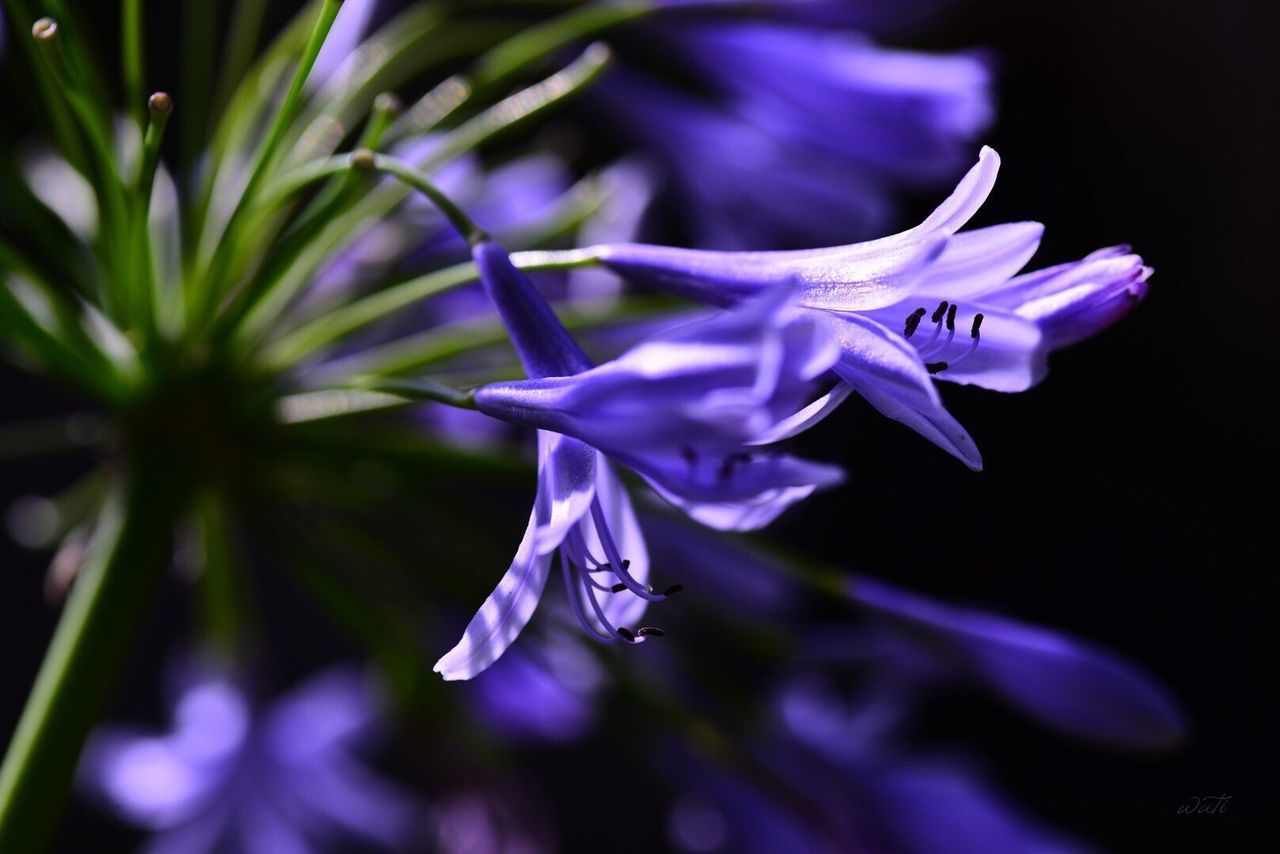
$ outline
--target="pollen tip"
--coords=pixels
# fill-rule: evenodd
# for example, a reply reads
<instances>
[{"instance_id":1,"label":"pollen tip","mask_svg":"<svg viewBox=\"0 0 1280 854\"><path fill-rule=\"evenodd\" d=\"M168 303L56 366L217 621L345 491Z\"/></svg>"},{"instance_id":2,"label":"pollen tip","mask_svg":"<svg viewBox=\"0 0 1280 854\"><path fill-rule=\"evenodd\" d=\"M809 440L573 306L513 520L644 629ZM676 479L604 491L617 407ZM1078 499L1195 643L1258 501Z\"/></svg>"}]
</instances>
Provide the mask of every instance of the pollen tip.
<instances>
[{"instance_id":1,"label":"pollen tip","mask_svg":"<svg viewBox=\"0 0 1280 854\"><path fill-rule=\"evenodd\" d=\"M683 591L685 588L683 584L678 583L670 586L664 590L662 595L667 597L672 596Z\"/></svg>"},{"instance_id":2,"label":"pollen tip","mask_svg":"<svg viewBox=\"0 0 1280 854\"><path fill-rule=\"evenodd\" d=\"M627 584L620 582L616 583L610 588L612 593L618 593L622 592L627 589Z\"/></svg>"},{"instance_id":3,"label":"pollen tip","mask_svg":"<svg viewBox=\"0 0 1280 854\"><path fill-rule=\"evenodd\" d=\"M618 627L616 630L617 634L625 640L634 643L636 639L636 635L630 630L624 627Z\"/></svg>"},{"instance_id":4,"label":"pollen tip","mask_svg":"<svg viewBox=\"0 0 1280 854\"><path fill-rule=\"evenodd\" d=\"M163 115L170 113L174 106L172 98L167 92L159 91L150 95L147 102L149 111L154 114Z\"/></svg>"},{"instance_id":5,"label":"pollen tip","mask_svg":"<svg viewBox=\"0 0 1280 854\"><path fill-rule=\"evenodd\" d=\"M955 327L955 320L958 308L957 304L951 304L947 311L946 322L946 326L949 331L954 331Z\"/></svg>"},{"instance_id":6,"label":"pollen tip","mask_svg":"<svg viewBox=\"0 0 1280 854\"><path fill-rule=\"evenodd\" d=\"M382 92L374 99L373 106L376 111L393 115L397 115L403 111L403 101L399 96L391 92Z\"/></svg>"},{"instance_id":7,"label":"pollen tip","mask_svg":"<svg viewBox=\"0 0 1280 854\"><path fill-rule=\"evenodd\" d=\"M931 321L935 323L939 322L942 319L948 308L949 304L946 300L942 300L931 316Z\"/></svg>"},{"instance_id":8,"label":"pollen tip","mask_svg":"<svg viewBox=\"0 0 1280 854\"><path fill-rule=\"evenodd\" d=\"M44 17L36 20L32 27L32 34L34 38L40 41L50 41L58 37L58 25L56 21L48 17Z\"/></svg>"},{"instance_id":9,"label":"pollen tip","mask_svg":"<svg viewBox=\"0 0 1280 854\"><path fill-rule=\"evenodd\" d=\"M984 317L983 313L978 313L974 315L971 331L971 338L978 338L979 336L980 330Z\"/></svg>"},{"instance_id":10,"label":"pollen tip","mask_svg":"<svg viewBox=\"0 0 1280 854\"><path fill-rule=\"evenodd\" d=\"M650 636L655 637L661 637L665 636L665 631L659 628L653 627L642 627L636 631L637 637L646 637Z\"/></svg>"},{"instance_id":11,"label":"pollen tip","mask_svg":"<svg viewBox=\"0 0 1280 854\"><path fill-rule=\"evenodd\" d=\"M936 374L946 370L948 366L948 362L943 361L926 363L925 366L927 370L930 374Z\"/></svg>"}]
</instances>

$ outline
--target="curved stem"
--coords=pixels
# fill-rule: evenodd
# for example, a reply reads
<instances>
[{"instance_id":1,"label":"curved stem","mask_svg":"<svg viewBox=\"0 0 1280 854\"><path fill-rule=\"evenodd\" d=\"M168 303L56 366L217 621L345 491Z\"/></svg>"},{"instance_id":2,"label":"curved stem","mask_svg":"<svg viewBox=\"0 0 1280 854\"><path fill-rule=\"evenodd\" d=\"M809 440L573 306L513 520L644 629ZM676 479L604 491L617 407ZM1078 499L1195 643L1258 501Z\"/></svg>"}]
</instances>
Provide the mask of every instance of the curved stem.
<instances>
[{"instance_id":1,"label":"curved stem","mask_svg":"<svg viewBox=\"0 0 1280 854\"><path fill-rule=\"evenodd\" d=\"M0 851L36 852L49 845L73 779L82 746L129 650L130 639L169 560L173 524L187 502L187 485L174 475L183 468L172 464L172 456L148 448L135 460L122 493L104 511L100 528L66 606L0 770Z\"/></svg>"}]
</instances>

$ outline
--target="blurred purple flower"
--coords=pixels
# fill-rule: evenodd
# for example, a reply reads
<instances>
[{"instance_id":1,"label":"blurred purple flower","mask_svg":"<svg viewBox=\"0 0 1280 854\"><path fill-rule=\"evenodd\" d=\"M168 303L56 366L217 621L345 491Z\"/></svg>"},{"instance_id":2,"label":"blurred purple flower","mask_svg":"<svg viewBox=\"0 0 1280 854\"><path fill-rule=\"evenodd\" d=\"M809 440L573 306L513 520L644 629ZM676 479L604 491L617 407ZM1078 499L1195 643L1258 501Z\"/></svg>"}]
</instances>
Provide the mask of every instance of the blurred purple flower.
<instances>
[{"instance_id":1,"label":"blurred purple flower","mask_svg":"<svg viewBox=\"0 0 1280 854\"><path fill-rule=\"evenodd\" d=\"M538 429L538 492L526 532L510 569L467 627L460 642L435 665L446 679L468 679L486 669L510 646L534 612L557 549L572 609L588 635L602 642L643 640L651 630L627 628L642 615L648 602L666 598L648 586L649 559L629 497L605 455L635 469L664 496L704 523L726 528L760 527L818 487L839 481L840 470L779 455L750 454L745 444L795 407L807 383L830 367L835 350L820 328L777 300L764 300L671 331L596 369L542 298L497 243L482 242L473 249L483 284L502 317L530 380L486 386L476 393L477 408L488 415Z\"/></svg>"},{"instance_id":2,"label":"blurred purple flower","mask_svg":"<svg viewBox=\"0 0 1280 854\"><path fill-rule=\"evenodd\" d=\"M891 218L887 187L866 165L794 136L779 136L720 106L699 100L638 73L618 70L601 83L598 96L590 96L592 104L609 117L612 124L656 153L686 199L680 207L698 245L724 249L737 249L761 245L810 245L848 241L876 231Z\"/></svg>"},{"instance_id":3,"label":"blurred purple flower","mask_svg":"<svg viewBox=\"0 0 1280 854\"><path fill-rule=\"evenodd\" d=\"M898 32L921 23L940 10L954 4L954 0L853 0L655 0L658 6L671 9L702 10L754 15L759 17L835 26L845 26L872 32Z\"/></svg>"},{"instance_id":4,"label":"blurred purple flower","mask_svg":"<svg viewBox=\"0 0 1280 854\"><path fill-rule=\"evenodd\" d=\"M80 771L81 785L125 820L153 832L145 849L158 854L193 854L230 849L263 854L292 854L337 849L346 841L401 851L410 842L417 820L417 808L410 796L375 775L355 757L355 750L375 732L376 707L364 677L351 669L334 669L312 679L265 711L256 712L242 688L229 676L209 670L189 676L173 707L173 728L165 735L118 727L100 727L87 745Z\"/></svg>"},{"instance_id":5,"label":"blurred purple flower","mask_svg":"<svg viewBox=\"0 0 1280 854\"><path fill-rule=\"evenodd\" d=\"M849 26L891 29L919 16L923 2L884 4L849 2L686 2L662 2L666 10L639 29L637 38L658 53L677 57L677 71L694 74L696 85L682 92L628 67L614 71L588 100L633 142L638 142L664 165L696 246L739 250L755 246L806 247L843 243L880 232L893 215L898 191L948 180L964 165L973 144L994 118L989 63L973 54L934 55L882 48Z\"/></svg>"},{"instance_id":6,"label":"blurred purple flower","mask_svg":"<svg viewBox=\"0 0 1280 854\"><path fill-rule=\"evenodd\" d=\"M953 178L969 161L972 143L992 123L991 73L983 59L967 54L935 55L882 48L858 34L780 24L723 23L673 24L663 29L664 35L682 47L682 53L730 102L734 109L754 124L781 138L800 137L808 144L857 160L899 181L927 185Z\"/></svg>"},{"instance_id":7,"label":"blurred purple flower","mask_svg":"<svg viewBox=\"0 0 1280 854\"><path fill-rule=\"evenodd\" d=\"M896 624L914 649L932 659L936 669L979 680L1016 707L1057 728L1080 737L1112 745L1151 749L1166 748L1182 740L1187 724L1168 693L1137 668L1111 654L1054 632L978 611L945 605L861 576L849 585L849 597Z\"/></svg>"},{"instance_id":8,"label":"blurred purple flower","mask_svg":"<svg viewBox=\"0 0 1280 854\"><path fill-rule=\"evenodd\" d=\"M571 741L584 736L595 723L596 699L604 683L604 674L597 663L575 638L557 634L508 651L494 666L468 683L465 699L484 721L509 737L558 741Z\"/></svg>"},{"instance_id":9,"label":"blurred purple flower","mask_svg":"<svg viewBox=\"0 0 1280 854\"><path fill-rule=\"evenodd\" d=\"M1044 227L1038 223L1011 223L955 234L973 216L993 188L1000 160L994 151L985 147L978 161L947 200L919 226L898 234L865 243L811 250L762 252L721 252L619 243L590 249L607 267L634 281L712 305L730 306L763 291L782 286L794 292L798 304L821 315L840 343L841 355L833 369L840 383L762 439L774 441L794 435L823 418L855 390L885 415L908 425L973 468L981 469L981 458L970 436L943 407L934 379L1010 392L1026 390L1045 377L1048 352L1093 334L1118 319L1143 298L1151 270L1125 248L1104 249L1077 262L1015 277L1036 250Z\"/></svg>"}]
</instances>

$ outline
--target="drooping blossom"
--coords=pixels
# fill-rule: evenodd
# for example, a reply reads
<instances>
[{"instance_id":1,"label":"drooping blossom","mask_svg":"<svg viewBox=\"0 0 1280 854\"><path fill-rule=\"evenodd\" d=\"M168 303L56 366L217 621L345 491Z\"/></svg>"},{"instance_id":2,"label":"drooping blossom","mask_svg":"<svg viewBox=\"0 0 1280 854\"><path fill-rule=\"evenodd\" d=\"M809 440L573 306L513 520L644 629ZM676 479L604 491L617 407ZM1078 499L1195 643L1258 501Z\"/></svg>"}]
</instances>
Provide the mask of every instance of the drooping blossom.
<instances>
[{"instance_id":1,"label":"drooping blossom","mask_svg":"<svg viewBox=\"0 0 1280 854\"><path fill-rule=\"evenodd\" d=\"M620 133L620 140L652 156L666 177L666 189L694 244L702 248L745 249L760 245L805 248L867 238L892 223L900 193L950 180L964 165L970 148L992 120L991 70L978 54L935 55L880 47L865 33L905 24L921 4L674 2L668 2L629 33L644 49L630 53L624 32L621 64L586 101ZM683 89L660 81L673 75L693 82Z\"/></svg>"},{"instance_id":2,"label":"drooping blossom","mask_svg":"<svg viewBox=\"0 0 1280 854\"><path fill-rule=\"evenodd\" d=\"M946 605L868 578L857 578L848 585L848 595L896 627L907 646L898 646L901 655L909 654L924 665L915 668L927 682L941 675L976 680L1019 709L1056 728L1086 739L1115 746L1156 749L1178 744L1186 731L1186 721L1165 690L1133 665L1108 652L1049 630L976 610Z\"/></svg>"},{"instance_id":3,"label":"drooping blossom","mask_svg":"<svg viewBox=\"0 0 1280 854\"><path fill-rule=\"evenodd\" d=\"M898 234L864 243L800 251L724 252L631 244L606 245L587 250L609 268L637 283L670 291L700 302L726 307L777 287L790 289L799 305L821 316L840 343L841 355L833 369L839 383L767 437L770 441L792 435L817 422L855 390L884 414L909 426L977 470L982 458L969 434L945 409L933 381L940 380L1009 392L1027 390L1045 377L1048 352L1094 334L1126 313L1145 296L1150 269L1124 246L1101 250L1080 261L1022 275L1015 275L1036 251L1044 227L1034 222L1004 224L956 234L977 211L993 187L1000 162L994 150L984 147L978 161L948 198L922 224Z\"/></svg>"},{"instance_id":4,"label":"drooping blossom","mask_svg":"<svg viewBox=\"0 0 1280 854\"><path fill-rule=\"evenodd\" d=\"M485 385L474 394L477 408L490 416L538 429L538 492L526 532L507 574L467 627L459 643L434 668L447 679L468 679L492 664L515 639L535 609L557 550L572 609L589 636L604 642L643 640L650 631L630 628L649 602L666 598L648 585L649 560L629 496L612 469L612 459L635 470L666 498L705 524L726 528L757 528L815 489L839 481L840 470L779 454L754 452L747 443L771 428L803 399L809 383L828 369L837 354L820 325L774 298L746 303L740 311L712 314L643 343L614 360L595 368L523 273L516 269L501 246L486 240L472 250L486 290L499 312L530 380Z\"/></svg>"},{"instance_id":5,"label":"drooping blossom","mask_svg":"<svg viewBox=\"0 0 1280 854\"><path fill-rule=\"evenodd\" d=\"M662 29L664 37L681 46L682 54L725 99L733 111L774 136L799 139L818 150L827 150L909 186L926 186L953 179L967 164L974 140L992 123L991 72L983 58L970 54L935 55L880 47L862 34L802 26L749 22L672 23Z\"/></svg>"},{"instance_id":6,"label":"drooping blossom","mask_svg":"<svg viewBox=\"0 0 1280 854\"><path fill-rule=\"evenodd\" d=\"M345 843L399 852L412 842L418 817L413 798L379 777L357 758L357 750L376 730L377 706L362 673L336 668L314 678L268 708L258 709L236 679L213 669L189 675L176 700L169 732L157 733L130 727L102 727L91 737L79 769L82 788L126 821L152 832L144 850L160 854L191 854L228 850L259 854L295 854L343 849Z\"/></svg>"}]
</instances>

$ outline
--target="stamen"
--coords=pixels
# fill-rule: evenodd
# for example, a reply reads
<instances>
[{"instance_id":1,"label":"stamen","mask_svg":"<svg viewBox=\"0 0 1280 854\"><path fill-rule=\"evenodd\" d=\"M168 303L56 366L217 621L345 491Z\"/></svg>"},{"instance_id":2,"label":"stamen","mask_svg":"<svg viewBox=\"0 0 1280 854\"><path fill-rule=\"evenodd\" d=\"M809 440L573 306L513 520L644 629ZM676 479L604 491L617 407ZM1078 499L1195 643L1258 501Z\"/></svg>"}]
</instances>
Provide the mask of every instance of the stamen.
<instances>
[{"instance_id":1,"label":"stamen","mask_svg":"<svg viewBox=\"0 0 1280 854\"><path fill-rule=\"evenodd\" d=\"M624 586L637 596L648 601L660 601L666 597L652 592L651 588L642 585L629 573L630 561L621 559L605 518L603 510L598 499L594 499L591 506L591 513L597 536L604 548L614 574Z\"/></svg>"},{"instance_id":2,"label":"stamen","mask_svg":"<svg viewBox=\"0 0 1280 854\"><path fill-rule=\"evenodd\" d=\"M665 597L669 597L681 592L685 589L684 585L678 583L670 586L665 590L664 590L662 595Z\"/></svg>"},{"instance_id":3,"label":"stamen","mask_svg":"<svg viewBox=\"0 0 1280 854\"><path fill-rule=\"evenodd\" d=\"M938 361L936 362L930 362L925 364L927 371L931 374L936 374L948 369L948 363L944 361Z\"/></svg>"},{"instance_id":4,"label":"stamen","mask_svg":"<svg viewBox=\"0 0 1280 854\"><path fill-rule=\"evenodd\" d=\"M690 446L681 446L679 450L680 455L686 462L691 470L697 467L698 456L695 450Z\"/></svg>"},{"instance_id":5,"label":"stamen","mask_svg":"<svg viewBox=\"0 0 1280 854\"><path fill-rule=\"evenodd\" d=\"M619 593L624 591L628 589L626 583L618 582L613 585L609 588L611 592L615 593Z\"/></svg>"},{"instance_id":6,"label":"stamen","mask_svg":"<svg viewBox=\"0 0 1280 854\"><path fill-rule=\"evenodd\" d=\"M580 595L587 590L578 582L578 574L574 572L565 549L561 549L560 558L566 591L575 617L589 637L601 643L614 643L617 639L610 634L603 634L590 622L583 608Z\"/></svg>"},{"instance_id":7,"label":"stamen","mask_svg":"<svg viewBox=\"0 0 1280 854\"><path fill-rule=\"evenodd\" d=\"M653 636L654 637L661 637L665 636L665 631L659 628L653 627L642 627L637 630L636 635L639 637Z\"/></svg>"},{"instance_id":8,"label":"stamen","mask_svg":"<svg viewBox=\"0 0 1280 854\"><path fill-rule=\"evenodd\" d=\"M948 310L946 318L946 326L949 331L954 332L955 328L955 320L958 308L957 304L951 304Z\"/></svg>"},{"instance_id":9,"label":"stamen","mask_svg":"<svg viewBox=\"0 0 1280 854\"><path fill-rule=\"evenodd\" d=\"M959 364L970 357L977 350L980 340L980 329L983 319L983 314L977 313L974 318L971 330L971 343L968 349L959 357L951 361L951 368Z\"/></svg>"},{"instance_id":10,"label":"stamen","mask_svg":"<svg viewBox=\"0 0 1280 854\"><path fill-rule=\"evenodd\" d=\"M949 304L945 300L940 303L931 316L931 320L935 323L935 328L930 337L919 349L922 354L926 351L930 349L939 336L943 327L942 322Z\"/></svg>"},{"instance_id":11,"label":"stamen","mask_svg":"<svg viewBox=\"0 0 1280 854\"><path fill-rule=\"evenodd\" d=\"M928 311L923 307L919 307L908 316L906 322L904 332L905 337L909 339L915 334L921 321Z\"/></svg>"},{"instance_id":12,"label":"stamen","mask_svg":"<svg viewBox=\"0 0 1280 854\"><path fill-rule=\"evenodd\" d=\"M625 627L618 627L616 630L617 634L628 642L634 643L637 636Z\"/></svg>"}]
</instances>

